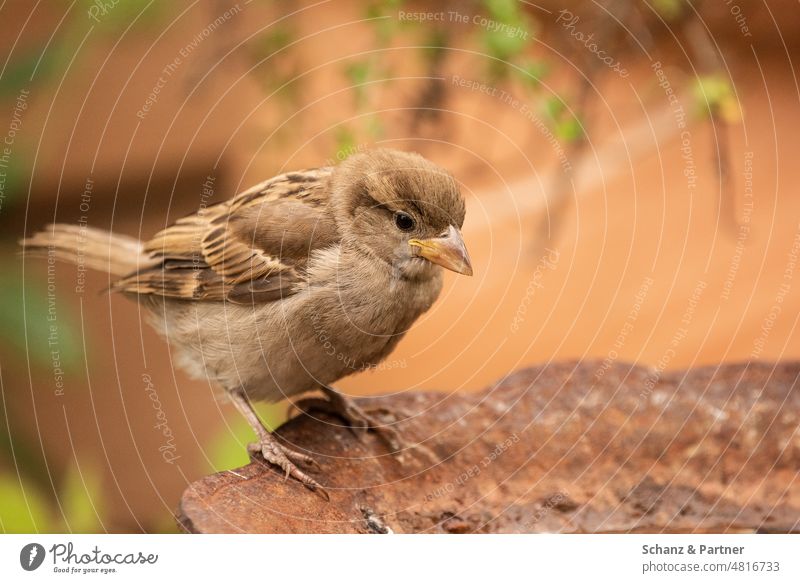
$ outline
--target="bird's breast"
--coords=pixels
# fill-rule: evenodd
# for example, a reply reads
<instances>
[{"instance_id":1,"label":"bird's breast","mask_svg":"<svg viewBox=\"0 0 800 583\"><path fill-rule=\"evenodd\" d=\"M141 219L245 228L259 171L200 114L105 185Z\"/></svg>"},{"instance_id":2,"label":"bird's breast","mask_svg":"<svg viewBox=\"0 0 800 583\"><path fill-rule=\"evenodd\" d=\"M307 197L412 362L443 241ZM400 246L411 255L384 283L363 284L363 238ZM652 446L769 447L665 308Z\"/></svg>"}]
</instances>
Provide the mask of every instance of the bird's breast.
<instances>
[{"instance_id":1,"label":"bird's breast","mask_svg":"<svg viewBox=\"0 0 800 583\"><path fill-rule=\"evenodd\" d=\"M387 357L418 318L433 305L442 288L441 275L423 280L410 280L402 278L379 263L357 259L340 262L335 270L310 273L308 293L303 303L303 318L307 323L304 329L310 332L309 344L314 346L314 354L308 357L314 358L322 372L328 372L336 378L374 367Z\"/></svg>"}]
</instances>

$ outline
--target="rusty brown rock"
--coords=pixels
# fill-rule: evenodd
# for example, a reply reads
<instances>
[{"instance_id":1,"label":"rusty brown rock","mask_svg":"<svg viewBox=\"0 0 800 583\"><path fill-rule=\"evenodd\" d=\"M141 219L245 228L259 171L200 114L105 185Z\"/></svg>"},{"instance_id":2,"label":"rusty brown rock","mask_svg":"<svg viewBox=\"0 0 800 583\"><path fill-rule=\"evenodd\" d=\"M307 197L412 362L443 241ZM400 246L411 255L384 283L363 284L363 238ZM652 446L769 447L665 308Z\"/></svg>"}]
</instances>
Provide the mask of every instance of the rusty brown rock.
<instances>
[{"instance_id":1,"label":"rusty brown rock","mask_svg":"<svg viewBox=\"0 0 800 583\"><path fill-rule=\"evenodd\" d=\"M359 401L367 408L386 406L399 414L395 426L410 442L425 444L440 460L437 464L415 450L393 456L372 432L358 439L333 416L295 417L276 432L289 443L315 456L323 468L310 473L330 490L330 502L259 463L200 479L186 490L181 501L180 520L191 532L333 533L428 532L790 532L800 531L800 363L721 365L659 375L656 371L617 363L605 368L598 362L554 364L520 371L477 394L408 393Z\"/></svg>"}]
</instances>

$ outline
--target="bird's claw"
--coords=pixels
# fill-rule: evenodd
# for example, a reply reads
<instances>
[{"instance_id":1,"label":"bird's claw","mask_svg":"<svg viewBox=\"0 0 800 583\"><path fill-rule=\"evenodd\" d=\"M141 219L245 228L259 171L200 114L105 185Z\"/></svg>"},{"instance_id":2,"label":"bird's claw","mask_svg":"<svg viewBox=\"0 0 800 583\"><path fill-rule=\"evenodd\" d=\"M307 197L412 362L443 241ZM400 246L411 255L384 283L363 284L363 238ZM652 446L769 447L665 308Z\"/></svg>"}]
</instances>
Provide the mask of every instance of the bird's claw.
<instances>
[{"instance_id":1,"label":"bird's claw","mask_svg":"<svg viewBox=\"0 0 800 583\"><path fill-rule=\"evenodd\" d=\"M347 426L357 439L361 440L361 436L368 430L374 431L388 446L393 454L401 454L405 450L415 450L422 453L432 461L438 463L438 459L428 448L421 444L409 444L394 427L378 420L375 415L392 417L397 419L399 415L394 411L382 406L366 411L350 399L332 389L325 387L324 391L328 398L306 398L295 403L296 407L306 414L310 414L314 411L326 412L337 416L346 421ZM409 415L403 415L406 419Z\"/></svg>"},{"instance_id":2,"label":"bird's claw","mask_svg":"<svg viewBox=\"0 0 800 583\"><path fill-rule=\"evenodd\" d=\"M321 469L319 463L312 457L279 444L269 435L260 442L251 443L247 446L248 452L252 458L260 456L268 463L276 466L284 471L284 480L293 477L310 489L318 493L329 501L330 497L325 488L297 467L294 463L304 463L317 469Z\"/></svg>"}]
</instances>

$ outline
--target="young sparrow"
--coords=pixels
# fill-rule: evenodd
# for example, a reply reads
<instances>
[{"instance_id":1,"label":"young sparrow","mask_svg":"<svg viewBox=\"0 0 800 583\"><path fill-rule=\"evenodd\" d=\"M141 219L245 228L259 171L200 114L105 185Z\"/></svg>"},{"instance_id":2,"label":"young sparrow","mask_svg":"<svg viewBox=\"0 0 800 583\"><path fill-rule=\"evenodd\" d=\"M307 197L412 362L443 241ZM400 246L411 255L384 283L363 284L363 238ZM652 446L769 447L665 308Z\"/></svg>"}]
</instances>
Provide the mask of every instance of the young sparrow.
<instances>
[{"instance_id":1,"label":"young sparrow","mask_svg":"<svg viewBox=\"0 0 800 583\"><path fill-rule=\"evenodd\" d=\"M280 444L263 426L251 406L251 400L275 401L319 388L328 396L328 404L356 427L382 429L375 419L329 385L349 374L374 367L388 356L415 320L432 306L442 287L442 267L469 276L473 271L460 231L465 215L464 202L453 176L419 155L390 150L376 150L354 155L339 165L286 173L270 179L230 199L181 219L146 242L86 227L56 224L20 242L28 250L98 269L120 277L110 288L136 299L146 308L151 322L174 348L177 364L194 376L218 381L258 435L257 452L312 489L325 490L294 463L315 463L311 457Z\"/></svg>"}]
</instances>

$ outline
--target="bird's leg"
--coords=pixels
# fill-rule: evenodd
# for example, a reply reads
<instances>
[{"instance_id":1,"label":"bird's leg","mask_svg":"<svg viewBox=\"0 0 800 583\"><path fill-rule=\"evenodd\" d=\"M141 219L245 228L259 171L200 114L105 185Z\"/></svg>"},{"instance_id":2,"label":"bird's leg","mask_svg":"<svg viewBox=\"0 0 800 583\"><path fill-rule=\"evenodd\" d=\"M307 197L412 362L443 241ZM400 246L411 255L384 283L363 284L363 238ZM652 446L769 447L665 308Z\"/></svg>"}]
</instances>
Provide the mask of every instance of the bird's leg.
<instances>
[{"instance_id":1,"label":"bird's leg","mask_svg":"<svg viewBox=\"0 0 800 583\"><path fill-rule=\"evenodd\" d=\"M361 430L374 430L389 446L393 452L399 452L406 448L420 448L427 450L424 446L409 445L395 428L380 421L374 417L373 413L380 412L389 412L384 408L379 408L369 412L360 407L353 400L327 385L319 386L328 399L310 398L301 400L295 404L300 410L307 413L313 410L322 410L336 415L344 419L354 431Z\"/></svg>"},{"instance_id":2,"label":"bird's leg","mask_svg":"<svg viewBox=\"0 0 800 583\"><path fill-rule=\"evenodd\" d=\"M258 441L248 445L248 451L251 456L261 454L266 462L276 465L284 471L286 478L292 476L309 488L322 494L325 498L330 499L327 491L312 478L296 467L295 462L301 462L319 467L318 463L310 456L293 450L280 444L274 436L264 427L246 396L241 390L235 390L229 392L232 401L238 410L246 419L256 433Z\"/></svg>"}]
</instances>

